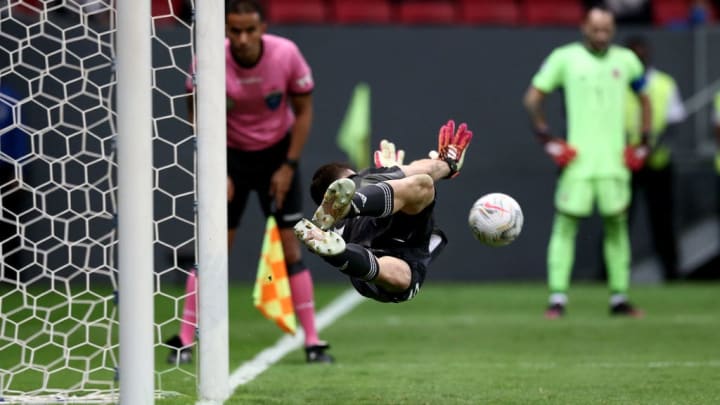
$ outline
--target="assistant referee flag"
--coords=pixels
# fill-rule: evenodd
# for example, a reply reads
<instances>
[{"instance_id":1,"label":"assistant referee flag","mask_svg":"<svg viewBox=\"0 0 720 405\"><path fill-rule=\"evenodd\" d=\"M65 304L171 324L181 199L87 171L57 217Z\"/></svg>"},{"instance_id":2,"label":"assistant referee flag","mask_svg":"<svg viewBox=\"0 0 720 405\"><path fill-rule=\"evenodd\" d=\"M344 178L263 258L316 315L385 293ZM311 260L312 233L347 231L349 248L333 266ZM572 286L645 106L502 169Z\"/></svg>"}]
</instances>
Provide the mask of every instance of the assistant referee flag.
<instances>
[{"instance_id":1,"label":"assistant referee flag","mask_svg":"<svg viewBox=\"0 0 720 405\"><path fill-rule=\"evenodd\" d=\"M253 295L254 305L265 317L275 322L284 332L295 334L297 323L291 297L291 293L279 230L276 222L273 216L269 216L267 222Z\"/></svg>"}]
</instances>

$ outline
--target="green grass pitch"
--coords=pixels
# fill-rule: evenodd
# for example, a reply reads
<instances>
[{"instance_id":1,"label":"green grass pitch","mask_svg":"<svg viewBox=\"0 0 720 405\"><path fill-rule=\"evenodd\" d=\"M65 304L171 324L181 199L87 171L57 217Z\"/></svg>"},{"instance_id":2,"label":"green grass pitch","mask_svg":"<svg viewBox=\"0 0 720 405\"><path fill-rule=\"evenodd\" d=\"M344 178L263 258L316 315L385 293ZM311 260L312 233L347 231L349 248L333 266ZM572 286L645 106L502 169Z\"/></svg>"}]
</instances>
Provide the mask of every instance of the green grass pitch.
<instances>
[{"instance_id":1,"label":"green grass pitch","mask_svg":"<svg viewBox=\"0 0 720 405\"><path fill-rule=\"evenodd\" d=\"M249 383L238 388L228 403L286 404L291 403L338 404L705 404L720 403L720 284L705 284L635 287L632 298L648 313L642 320L611 318L608 313L606 288L601 285L574 285L571 291L567 318L557 321L548 321L542 317L546 298L545 286L538 284L439 284L428 283L416 299L405 304L383 304L366 301L321 334L332 343L338 362L333 366L306 365L301 351L294 352ZM231 327L232 369L261 349L272 344L279 335L269 323L238 302L233 304ZM317 286L319 308L343 289L337 286ZM233 300L250 295L249 287L232 292Z\"/></svg>"},{"instance_id":2,"label":"green grass pitch","mask_svg":"<svg viewBox=\"0 0 720 405\"><path fill-rule=\"evenodd\" d=\"M305 365L302 351L294 351L252 381L236 388L227 404L639 404L720 404L720 283L637 286L632 291L633 300L648 313L640 320L611 318L608 313L606 288L599 284L573 284L566 318L550 322L542 317L547 295L543 284L448 284L429 282L412 302L400 304L381 304L367 300L323 331L320 335L331 342L336 365ZM281 335L280 331L251 307L251 285L235 285L231 287L230 372L263 349L274 344ZM160 404L195 404L195 364L173 369L164 363L166 348L156 350L157 388L181 394L156 401ZM346 285L316 285L316 297L318 310L346 289ZM155 309L160 320L174 309L158 304ZM163 334L176 331L176 324L162 330Z\"/></svg>"}]
</instances>

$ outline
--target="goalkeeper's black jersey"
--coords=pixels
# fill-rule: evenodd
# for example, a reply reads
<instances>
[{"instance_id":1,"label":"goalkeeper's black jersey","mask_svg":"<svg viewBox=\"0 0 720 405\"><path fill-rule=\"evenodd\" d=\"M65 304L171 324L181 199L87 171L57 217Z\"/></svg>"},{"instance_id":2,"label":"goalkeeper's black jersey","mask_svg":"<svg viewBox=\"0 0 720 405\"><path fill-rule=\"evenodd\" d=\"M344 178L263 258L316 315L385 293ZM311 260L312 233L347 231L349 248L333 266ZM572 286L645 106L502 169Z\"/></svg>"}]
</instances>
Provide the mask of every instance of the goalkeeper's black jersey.
<instances>
[{"instance_id":1,"label":"goalkeeper's black jersey","mask_svg":"<svg viewBox=\"0 0 720 405\"><path fill-rule=\"evenodd\" d=\"M401 212L385 217L378 218L372 217L354 217L345 219L335 224L335 229L339 231L346 242L355 243L374 250L393 251L406 248L427 251L430 238L435 228L433 213L434 201L420 213L415 215L409 215ZM399 167L383 168L366 169L351 177L358 189L366 185L374 184L384 181L404 178L406 176Z\"/></svg>"},{"instance_id":2,"label":"goalkeeper's black jersey","mask_svg":"<svg viewBox=\"0 0 720 405\"><path fill-rule=\"evenodd\" d=\"M359 279L351 278L352 283L359 293L367 297L383 302L401 302L409 300L415 296L424 282L428 265L439 255L447 242L445 235L435 227L433 213L434 201L418 214L410 215L399 212L389 216L380 218L372 217L351 217L338 222L334 229L339 232L347 243L355 243L367 248L377 257L390 256L398 258L408 263L412 273L410 287L405 291L398 293L387 292L377 285ZM384 181L404 178L406 176L398 166L389 168L373 168L362 171L351 178L355 183L357 188Z\"/></svg>"}]
</instances>

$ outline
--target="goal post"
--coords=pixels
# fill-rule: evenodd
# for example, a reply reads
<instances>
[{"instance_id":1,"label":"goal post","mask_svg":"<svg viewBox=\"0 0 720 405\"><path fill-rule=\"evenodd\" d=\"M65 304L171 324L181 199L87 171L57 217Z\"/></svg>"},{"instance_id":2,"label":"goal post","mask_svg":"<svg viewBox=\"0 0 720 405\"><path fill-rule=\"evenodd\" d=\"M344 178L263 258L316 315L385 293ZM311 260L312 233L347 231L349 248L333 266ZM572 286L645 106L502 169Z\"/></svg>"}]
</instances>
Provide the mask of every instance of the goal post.
<instances>
[{"instance_id":1,"label":"goal post","mask_svg":"<svg viewBox=\"0 0 720 405\"><path fill-rule=\"evenodd\" d=\"M194 20L179 18L176 7L190 2L175 0L0 0L0 211L0 390L0 403L153 403L157 398L182 393L205 403L222 403L228 396L228 265L226 215L224 0L194 1ZM198 343L191 346L195 364L167 363L173 345L165 341L178 332L185 299L198 298ZM193 58L197 61L194 95L197 126L187 115L188 92L185 85ZM192 268L182 258L190 254L199 277L197 294L181 289ZM12 150L5 148L16 136L26 144Z\"/></svg>"},{"instance_id":2,"label":"goal post","mask_svg":"<svg viewBox=\"0 0 720 405\"><path fill-rule=\"evenodd\" d=\"M153 193L152 158L152 88L151 21L150 2L146 0L122 0L117 3L116 63L117 75L117 112L118 216L118 285L119 319L119 362L120 404L151 404L154 400L154 362L147 361L154 358L153 343L153 317L154 313L153 280L154 263L153 256Z\"/></svg>"},{"instance_id":3,"label":"goal post","mask_svg":"<svg viewBox=\"0 0 720 405\"><path fill-rule=\"evenodd\" d=\"M228 276L226 152L226 111L224 25L224 0L205 0L196 2L195 17L195 33L197 66L195 78L196 88L196 110L198 198L198 249L199 267L198 271L199 375L199 396L201 400L223 401L229 396Z\"/></svg>"}]
</instances>

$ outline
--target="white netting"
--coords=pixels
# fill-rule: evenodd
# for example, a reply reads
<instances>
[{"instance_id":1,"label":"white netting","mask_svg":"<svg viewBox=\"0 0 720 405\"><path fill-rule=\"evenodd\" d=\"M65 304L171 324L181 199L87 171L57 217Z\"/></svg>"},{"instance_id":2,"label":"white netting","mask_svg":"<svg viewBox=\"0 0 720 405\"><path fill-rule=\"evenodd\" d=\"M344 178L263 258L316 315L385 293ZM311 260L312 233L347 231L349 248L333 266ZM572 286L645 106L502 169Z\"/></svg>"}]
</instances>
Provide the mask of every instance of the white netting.
<instances>
[{"instance_id":1,"label":"white netting","mask_svg":"<svg viewBox=\"0 0 720 405\"><path fill-rule=\"evenodd\" d=\"M115 82L114 59L115 12L111 0L0 0L0 251L3 259L0 269L0 402L71 401L99 402L117 399L118 341L116 251L116 165L114 159L115 116L114 103ZM194 366L165 365L168 349L161 341L176 332L184 298L177 286L187 268L178 258L179 252L194 252L194 142L187 116L184 84L191 54L191 28L178 17L180 1L164 0L168 4L154 5L153 56L154 139L156 282L156 387L160 390L195 385Z\"/></svg>"}]
</instances>

